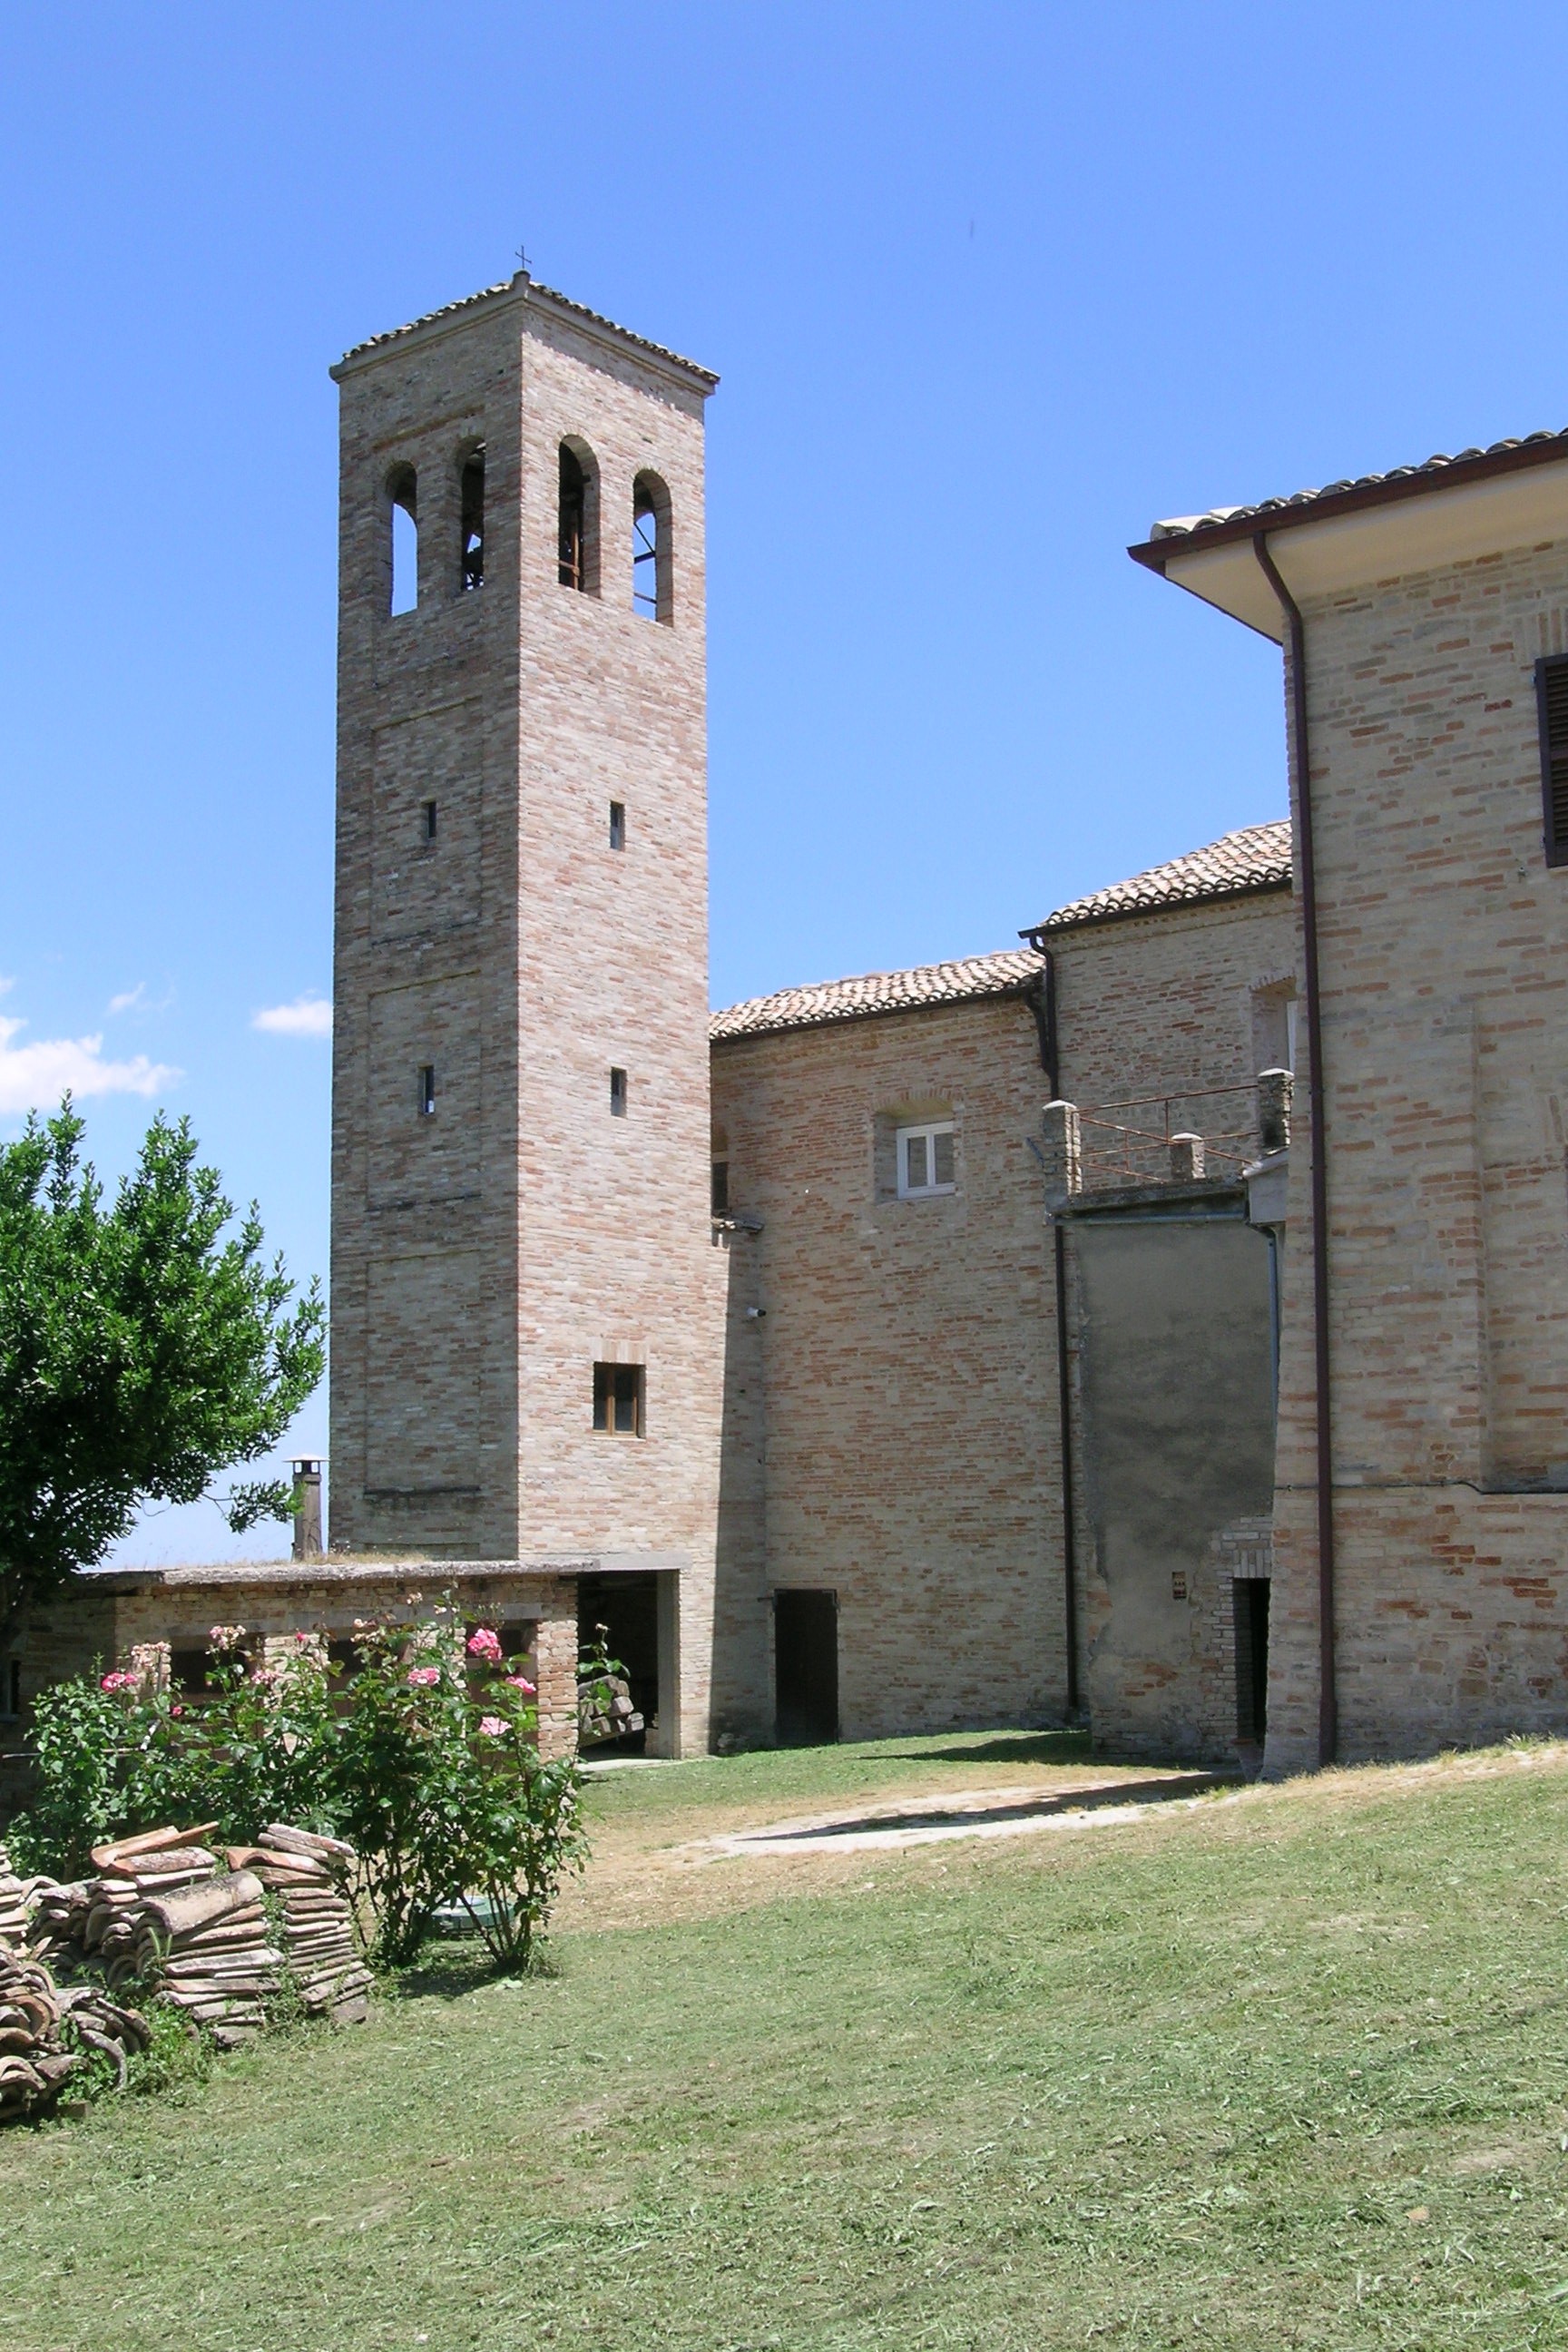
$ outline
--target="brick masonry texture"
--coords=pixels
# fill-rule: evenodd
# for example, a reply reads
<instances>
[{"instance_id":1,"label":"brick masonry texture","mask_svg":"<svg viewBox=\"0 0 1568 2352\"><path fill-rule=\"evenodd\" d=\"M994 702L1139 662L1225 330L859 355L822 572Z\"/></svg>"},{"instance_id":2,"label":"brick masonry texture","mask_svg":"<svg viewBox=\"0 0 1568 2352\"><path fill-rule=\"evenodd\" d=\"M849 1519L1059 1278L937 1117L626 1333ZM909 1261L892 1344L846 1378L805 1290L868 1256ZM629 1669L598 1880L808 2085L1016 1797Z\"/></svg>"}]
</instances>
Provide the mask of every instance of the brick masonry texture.
<instances>
[{"instance_id":1,"label":"brick masonry texture","mask_svg":"<svg viewBox=\"0 0 1568 2352\"><path fill-rule=\"evenodd\" d=\"M725 1276L709 1225L702 404L713 379L521 280L364 350L342 365L342 554L333 1179L332 1541L495 1559L570 1551L682 1558L679 1725L660 1725L663 1744L706 1745ZM590 453L597 501L596 593L557 580L558 451L567 436ZM668 492L669 621L645 619L632 605L632 485L647 470ZM391 615L389 471L404 464L417 471L419 598L416 611ZM592 1429L593 1364L605 1359L647 1364L646 1436L616 1440ZM486 469L483 586L461 589L459 474L465 455L482 442ZM610 1117L610 1066L629 1072L629 1115ZM608 846L610 801L627 808L626 848ZM435 1069L436 1114L419 1112L419 1071ZM422 808L438 803L437 839L423 839Z\"/></svg>"},{"instance_id":2,"label":"brick masonry texture","mask_svg":"<svg viewBox=\"0 0 1568 2352\"><path fill-rule=\"evenodd\" d=\"M821 1020L814 991L800 991L799 1025L746 1034L719 1017L713 1059L714 1152L728 1161L731 1209L763 1224L718 1238L731 1274L715 1653L715 1726L720 1734L764 1735L772 1725L771 1591L813 1586L838 1596L841 1727L847 1738L984 1723L1060 1720L1068 1696L1054 1265L1040 1163L1031 1150L1047 1089L1035 1011L1016 993ZM1188 1108L1214 1124L1248 1118L1262 998L1292 984L1289 893L1278 887L1251 898L1172 906L1131 920L1074 929L1055 946L1063 1089L1088 1105L1234 1086L1238 1094ZM892 1171L891 1131L900 1119L951 1113L957 1131L957 1187L952 1196L900 1202ZM1165 1651L1119 1658L1105 1696L1130 1723ZM1079 1620L1090 1638L1110 1617L1102 1575L1088 1548L1080 1552ZM1208 1714L1223 1713L1226 1664L1200 1642Z\"/></svg>"},{"instance_id":3,"label":"brick masonry texture","mask_svg":"<svg viewBox=\"0 0 1568 2352\"><path fill-rule=\"evenodd\" d=\"M1234 1175L1255 1150L1253 1080L1278 1055L1273 1013L1295 990L1295 925L1290 891L1278 887L1249 895L1074 927L1048 941L1056 966L1061 1095L1089 1113L1103 1107L1104 1125L1085 1120L1083 1184L1092 1190L1117 1182L1118 1126L1159 1128L1169 1104L1173 1123L1208 1136L1211 1173ZM1193 1559L1191 1497L1171 1493L1172 1559L1147 1559L1139 1580L1152 1588L1163 1570L1163 1623L1144 1598L1142 1612L1116 1587L1099 1536L1107 1514L1091 1484L1095 1450L1085 1424L1085 1349L1089 1343L1071 1223L1068 1229L1069 1369L1077 1431L1073 1452L1082 1682L1099 1741L1119 1739L1136 1752L1169 1752L1171 1743L1193 1755L1221 1759L1235 1753L1234 1654L1228 1551L1216 1538L1211 1556ZM1187 1600L1174 1602L1168 1570L1178 1563L1187 1569ZM1147 1177L1152 1164L1146 1150L1134 1149L1135 1173Z\"/></svg>"},{"instance_id":4,"label":"brick masonry texture","mask_svg":"<svg viewBox=\"0 0 1568 2352\"><path fill-rule=\"evenodd\" d=\"M715 1129L728 1158L731 1208L762 1218L762 1234L731 1240L737 1307L732 1316L715 1712L719 1729L772 1729L766 1590L818 1587L838 1596L841 1730L848 1738L972 1724L1058 1720L1066 1699L1060 1536L1044 1222L1027 1138L1037 1124L1042 1088L1037 1033L1026 1006L1005 1000L971 1003L726 1043L715 1048ZM896 1198L889 1145L896 1119L951 1115L958 1143L956 1192L921 1201Z\"/></svg>"},{"instance_id":5,"label":"brick masonry texture","mask_svg":"<svg viewBox=\"0 0 1568 2352\"><path fill-rule=\"evenodd\" d=\"M1549 544L1374 585L1304 606L1323 999L1341 1753L1352 1758L1568 1725L1568 1280L1563 1035L1568 1000L1568 875L1544 866L1533 662L1568 645L1568 547ZM1319 1675L1308 1123L1302 1115L1292 1148L1275 1519L1278 1566L1271 1640L1269 1771L1316 1762Z\"/></svg>"}]
</instances>

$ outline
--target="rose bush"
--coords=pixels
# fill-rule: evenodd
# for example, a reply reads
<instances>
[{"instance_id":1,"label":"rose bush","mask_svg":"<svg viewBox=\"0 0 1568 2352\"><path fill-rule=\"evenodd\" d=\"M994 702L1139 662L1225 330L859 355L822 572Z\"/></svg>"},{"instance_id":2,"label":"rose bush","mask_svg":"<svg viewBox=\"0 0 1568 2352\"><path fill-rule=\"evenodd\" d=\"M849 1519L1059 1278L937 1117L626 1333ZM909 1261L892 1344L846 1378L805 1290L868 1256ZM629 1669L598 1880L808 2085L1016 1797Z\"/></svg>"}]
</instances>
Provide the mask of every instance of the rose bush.
<instances>
[{"instance_id":1,"label":"rose bush","mask_svg":"<svg viewBox=\"0 0 1568 2352\"><path fill-rule=\"evenodd\" d=\"M35 1711L36 1797L8 1834L21 1867L72 1877L87 1872L91 1845L167 1822L215 1821L224 1843L250 1843L269 1821L284 1820L348 1839L360 1856L358 1890L367 1940L379 1962L400 1966L416 1956L443 1908L464 1906L500 1967L531 1967L563 1876L586 1863L576 1759L541 1759L535 1687L493 1629L481 1627L463 1643L448 1606L433 1621L357 1624L353 1667L328 1667L321 1640L303 1635L269 1666L247 1657L243 1627L210 1630L210 1690L196 1704L124 1670L76 1678L43 1695ZM581 1670L590 1683L614 1668L600 1653Z\"/></svg>"}]
</instances>

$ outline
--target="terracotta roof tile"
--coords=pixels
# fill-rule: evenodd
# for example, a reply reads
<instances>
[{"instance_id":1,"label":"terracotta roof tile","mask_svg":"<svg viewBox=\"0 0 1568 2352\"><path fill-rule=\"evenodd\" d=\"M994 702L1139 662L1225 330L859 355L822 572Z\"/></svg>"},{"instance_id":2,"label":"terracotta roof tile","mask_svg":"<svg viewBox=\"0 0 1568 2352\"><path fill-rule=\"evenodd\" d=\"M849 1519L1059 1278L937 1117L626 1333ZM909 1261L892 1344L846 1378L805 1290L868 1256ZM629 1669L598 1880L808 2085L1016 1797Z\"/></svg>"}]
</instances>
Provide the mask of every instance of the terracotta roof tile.
<instances>
[{"instance_id":1,"label":"terracotta roof tile","mask_svg":"<svg viewBox=\"0 0 1568 2352\"><path fill-rule=\"evenodd\" d=\"M369 337L344 352L340 365L370 351L387 344L416 330L517 289L519 284L554 305L610 331L632 344L678 366L710 385L717 385L718 376L696 362L623 327L560 292L526 278L513 278L500 282L447 304L396 328Z\"/></svg>"},{"instance_id":2,"label":"terracotta roof tile","mask_svg":"<svg viewBox=\"0 0 1568 2352\"><path fill-rule=\"evenodd\" d=\"M1043 969L1038 954L1017 950L890 973L876 973L792 989L737 1004L711 1015L710 1034L715 1042L1023 992Z\"/></svg>"},{"instance_id":3,"label":"terracotta roof tile","mask_svg":"<svg viewBox=\"0 0 1568 2352\"><path fill-rule=\"evenodd\" d=\"M1079 925L1136 915L1176 905L1224 898L1290 885L1292 877L1290 821L1279 820L1232 832L1215 843L1064 906L1021 936L1038 943L1044 937Z\"/></svg>"},{"instance_id":4,"label":"terracotta roof tile","mask_svg":"<svg viewBox=\"0 0 1568 2352\"><path fill-rule=\"evenodd\" d=\"M1247 505L1215 509L1203 513L1158 520L1150 529L1150 541L1188 537L1256 517L1276 515L1343 495L1365 492L1443 473L1448 468L1506 457L1508 453L1556 443L1568 452L1568 432L1542 431L1499 441L1485 447L1469 447L1452 456L1437 453L1419 464L1394 468L1384 474L1372 473Z\"/></svg>"}]
</instances>

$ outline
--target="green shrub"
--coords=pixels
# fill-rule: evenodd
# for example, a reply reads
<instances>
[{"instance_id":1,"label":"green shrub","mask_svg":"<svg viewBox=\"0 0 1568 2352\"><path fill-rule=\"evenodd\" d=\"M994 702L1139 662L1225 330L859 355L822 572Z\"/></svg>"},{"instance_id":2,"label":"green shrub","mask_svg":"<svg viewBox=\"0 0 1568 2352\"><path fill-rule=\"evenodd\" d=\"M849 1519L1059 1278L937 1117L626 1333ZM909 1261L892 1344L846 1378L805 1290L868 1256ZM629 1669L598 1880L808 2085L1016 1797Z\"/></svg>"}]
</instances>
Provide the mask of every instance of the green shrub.
<instances>
[{"instance_id":1,"label":"green shrub","mask_svg":"<svg viewBox=\"0 0 1568 2352\"><path fill-rule=\"evenodd\" d=\"M216 1822L221 1842L252 1843L269 1821L285 1820L347 1839L359 1854L358 1893L376 1961L398 1967L416 1956L441 1909L463 1904L499 1964L512 1969L532 1965L563 1874L586 1864L576 1759L539 1758L536 1693L489 1628L479 1628L463 1652L450 1605L434 1622L367 1623L356 1628L354 1669L327 1669L319 1642L303 1635L282 1663L253 1670L242 1653L243 1628L214 1627L214 1692L198 1706L124 1673L79 1677L47 1692L36 1707L37 1796L9 1834L22 1869L83 1875L93 1844L166 1822ZM600 1652L584 1664L590 1682L614 1669Z\"/></svg>"},{"instance_id":2,"label":"green shrub","mask_svg":"<svg viewBox=\"0 0 1568 2352\"><path fill-rule=\"evenodd\" d=\"M214 1627L210 1638L217 1654L214 1694L198 1706L128 1672L85 1675L53 1686L36 1702L33 1730L35 1799L8 1831L8 1843L19 1867L72 1879L89 1871L92 1845L171 1822L215 1821L222 1841L248 1842L268 1821L284 1819L319 1829L330 1826L331 1708L327 1678L314 1643L302 1643L282 1667L250 1671L239 1647L240 1628Z\"/></svg>"},{"instance_id":3,"label":"green shrub","mask_svg":"<svg viewBox=\"0 0 1568 2352\"><path fill-rule=\"evenodd\" d=\"M475 1765L460 1819L458 1863L462 1902L495 1960L510 1972L532 1967L563 1874L584 1868L589 1852L580 1809L582 1778L575 1756L542 1760L538 1752L534 1689L515 1663L488 1686L472 1736L476 1743ZM469 1643L470 1652L488 1654L479 1645L496 1639L481 1628ZM591 1673L608 1670L602 1653L588 1664Z\"/></svg>"}]
</instances>

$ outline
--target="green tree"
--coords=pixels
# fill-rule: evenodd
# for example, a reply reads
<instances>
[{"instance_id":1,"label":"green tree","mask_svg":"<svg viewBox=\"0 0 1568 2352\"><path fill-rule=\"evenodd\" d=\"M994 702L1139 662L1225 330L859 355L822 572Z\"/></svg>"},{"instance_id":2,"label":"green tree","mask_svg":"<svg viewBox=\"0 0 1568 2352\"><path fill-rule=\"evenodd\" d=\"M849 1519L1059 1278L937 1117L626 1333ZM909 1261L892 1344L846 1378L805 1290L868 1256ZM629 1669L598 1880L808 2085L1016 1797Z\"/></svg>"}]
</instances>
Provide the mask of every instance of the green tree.
<instances>
[{"instance_id":1,"label":"green tree","mask_svg":"<svg viewBox=\"0 0 1568 2352\"><path fill-rule=\"evenodd\" d=\"M26 1607L57 1592L129 1529L141 1501L194 1502L218 1474L271 1453L323 1371L325 1309L317 1282L298 1297L280 1257L267 1263L256 1205L237 1223L216 1171L199 1166L188 1122L156 1118L110 1204L79 1148L84 1128L68 1098L58 1114L0 1149L0 1643ZM288 1485L258 1481L234 1486L225 1502L236 1530L289 1511Z\"/></svg>"}]
</instances>

